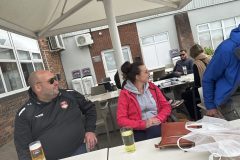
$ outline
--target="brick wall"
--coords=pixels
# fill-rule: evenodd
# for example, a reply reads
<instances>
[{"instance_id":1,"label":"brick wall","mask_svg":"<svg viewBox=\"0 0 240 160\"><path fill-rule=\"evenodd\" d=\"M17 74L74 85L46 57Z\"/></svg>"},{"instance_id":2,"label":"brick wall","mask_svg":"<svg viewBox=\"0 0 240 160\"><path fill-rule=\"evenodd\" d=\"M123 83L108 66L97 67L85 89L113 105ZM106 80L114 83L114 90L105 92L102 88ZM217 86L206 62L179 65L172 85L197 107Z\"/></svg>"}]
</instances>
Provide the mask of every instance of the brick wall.
<instances>
[{"instance_id":1,"label":"brick wall","mask_svg":"<svg viewBox=\"0 0 240 160\"><path fill-rule=\"evenodd\" d=\"M14 122L15 115L17 111L26 101L28 97L27 91L10 96L6 97L0 99L0 146L8 142L13 138Z\"/></svg>"},{"instance_id":2,"label":"brick wall","mask_svg":"<svg viewBox=\"0 0 240 160\"><path fill-rule=\"evenodd\" d=\"M13 139L14 121L15 115L18 110L28 99L28 92L26 91L20 93L5 97L0 99L0 147L8 142ZM60 53L54 52L56 53L51 53L49 50L46 39L40 39L39 42L40 48L44 63L45 69L48 70L52 71L53 73L60 74L61 79L59 83L60 88L67 88L67 84L60 57Z\"/></svg>"},{"instance_id":3,"label":"brick wall","mask_svg":"<svg viewBox=\"0 0 240 160\"><path fill-rule=\"evenodd\" d=\"M139 41L136 25L136 23L131 23L133 24L129 24L121 26L118 27L121 43L122 46L129 46L132 54L132 58L134 59L135 57L140 56L142 57ZM110 36L109 29L103 29L105 30L101 30L92 32L91 33L94 43L90 48L90 51L91 57L97 56L101 56L101 51L113 48ZM106 77L104 69L103 62L102 61L98 62L94 62L93 60L94 71L95 69L96 76L98 83L100 83L102 78L104 78Z\"/></svg>"}]
</instances>

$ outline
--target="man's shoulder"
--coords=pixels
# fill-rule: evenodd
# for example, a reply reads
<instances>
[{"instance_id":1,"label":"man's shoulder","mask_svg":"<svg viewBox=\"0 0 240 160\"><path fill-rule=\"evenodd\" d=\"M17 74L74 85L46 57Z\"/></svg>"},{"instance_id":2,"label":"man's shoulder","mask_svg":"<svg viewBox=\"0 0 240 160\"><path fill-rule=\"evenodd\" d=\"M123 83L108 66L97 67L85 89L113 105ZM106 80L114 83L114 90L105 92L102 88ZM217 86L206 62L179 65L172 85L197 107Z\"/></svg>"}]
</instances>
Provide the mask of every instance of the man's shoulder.
<instances>
[{"instance_id":1,"label":"man's shoulder","mask_svg":"<svg viewBox=\"0 0 240 160\"><path fill-rule=\"evenodd\" d=\"M36 106L30 101L32 100L28 100L17 112L16 116L21 117L23 116L26 117L34 112Z\"/></svg>"},{"instance_id":2,"label":"man's shoulder","mask_svg":"<svg viewBox=\"0 0 240 160\"><path fill-rule=\"evenodd\" d=\"M64 96L69 95L69 96L82 95L80 93L75 90L71 89L61 89L59 90L61 94L62 95Z\"/></svg>"},{"instance_id":3,"label":"man's shoulder","mask_svg":"<svg viewBox=\"0 0 240 160\"><path fill-rule=\"evenodd\" d=\"M60 91L61 95L59 96L62 96L68 99L73 100L85 98L83 95L75 90L71 89L60 89Z\"/></svg>"},{"instance_id":4,"label":"man's shoulder","mask_svg":"<svg viewBox=\"0 0 240 160\"><path fill-rule=\"evenodd\" d=\"M195 61L191 58L189 57L185 60L190 63L190 62L194 62Z\"/></svg>"},{"instance_id":5,"label":"man's shoulder","mask_svg":"<svg viewBox=\"0 0 240 160\"><path fill-rule=\"evenodd\" d=\"M59 89L60 93L63 94L74 94L76 91L72 89Z\"/></svg>"}]
</instances>

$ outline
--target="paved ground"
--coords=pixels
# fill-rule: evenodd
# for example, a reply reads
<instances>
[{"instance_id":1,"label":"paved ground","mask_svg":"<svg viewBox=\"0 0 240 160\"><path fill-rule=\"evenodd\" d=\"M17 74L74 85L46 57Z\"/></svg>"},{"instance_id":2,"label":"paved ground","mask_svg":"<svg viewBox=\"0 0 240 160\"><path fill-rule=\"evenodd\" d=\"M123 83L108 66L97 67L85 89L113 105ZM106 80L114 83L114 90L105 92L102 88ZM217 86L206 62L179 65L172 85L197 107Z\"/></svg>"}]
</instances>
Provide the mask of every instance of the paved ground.
<instances>
[{"instance_id":1,"label":"paved ground","mask_svg":"<svg viewBox=\"0 0 240 160\"><path fill-rule=\"evenodd\" d=\"M18 160L17 155L14 144L13 139L11 142L5 145L0 148L0 157L1 157L0 159L3 160Z\"/></svg>"}]
</instances>

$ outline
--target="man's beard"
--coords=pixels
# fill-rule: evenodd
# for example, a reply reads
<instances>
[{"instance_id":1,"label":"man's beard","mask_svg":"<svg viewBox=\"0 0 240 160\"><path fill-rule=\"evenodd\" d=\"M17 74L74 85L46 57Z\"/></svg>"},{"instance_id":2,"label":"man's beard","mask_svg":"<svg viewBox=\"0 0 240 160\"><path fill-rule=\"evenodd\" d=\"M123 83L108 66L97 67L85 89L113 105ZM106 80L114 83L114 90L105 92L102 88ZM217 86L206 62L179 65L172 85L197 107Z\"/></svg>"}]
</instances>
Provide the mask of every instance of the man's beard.
<instances>
[{"instance_id":1,"label":"man's beard","mask_svg":"<svg viewBox=\"0 0 240 160\"><path fill-rule=\"evenodd\" d=\"M57 88L58 89L53 88L51 94L54 99L59 93L59 89Z\"/></svg>"}]
</instances>

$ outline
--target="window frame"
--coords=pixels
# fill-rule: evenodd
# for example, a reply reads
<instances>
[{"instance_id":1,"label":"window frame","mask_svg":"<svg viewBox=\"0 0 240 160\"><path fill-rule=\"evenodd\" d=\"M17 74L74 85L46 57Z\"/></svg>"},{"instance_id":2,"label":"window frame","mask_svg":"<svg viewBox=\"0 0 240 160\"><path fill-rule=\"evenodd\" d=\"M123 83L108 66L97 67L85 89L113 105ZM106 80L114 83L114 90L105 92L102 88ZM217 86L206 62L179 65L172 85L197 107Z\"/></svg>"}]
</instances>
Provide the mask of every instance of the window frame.
<instances>
[{"instance_id":1,"label":"window frame","mask_svg":"<svg viewBox=\"0 0 240 160\"><path fill-rule=\"evenodd\" d=\"M0 74L4 89L5 92L4 93L0 93L0 98L6 97L14 94L22 92L28 90L29 87L26 82L23 74L23 70L21 66L21 63L31 63L33 67L33 70L36 71L35 65L33 64L37 63L41 63L43 67L44 70L45 68L42 56L38 45L38 50L34 49L35 50L21 48L19 47L15 47L11 33L11 32L6 31L8 35L10 43L10 46L0 45L0 48L6 49L10 49L13 51L14 57L16 59L0 59L0 62L8 63L12 62L16 63L19 74L21 80L22 88L10 91L7 91L7 89L2 70L0 65ZM30 60L20 60L18 53L18 50L25 51L29 53L30 55ZM37 53L40 55L40 59L34 59L33 57L33 53Z\"/></svg>"},{"instance_id":2,"label":"window frame","mask_svg":"<svg viewBox=\"0 0 240 160\"><path fill-rule=\"evenodd\" d=\"M105 75L108 76L106 75L110 73L108 72L112 72L116 73L117 72L117 68L112 70L108 70L108 68L107 63L105 58L105 54L110 52L114 53L114 49L109 49L101 51L101 58L103 63L104 71ZM131 64L133 62L132 55L131 51L130 46L126 45L128 46L122 46L121 48L122 50L127 49L128 53L128 57L130 61ZM113 78L112 80L111 78L111 82L114 83L115 83ZM123 51L122 53L124 54Z\"/></svg>"},{"instance_id":3,"label":"window frame","mask_svg":"<svg viewBox=\"0 0 240 160\"><path fill-rule=\"evenodd\" d=\"M237 17L231 17L224 19L220 19L222 20L215 21L199 24L196 26L197 32L198 43L201 45L200 37L200 33L207 32L209 32L210 36L211 45L210 47L215 50L217 47L218 46L214 46L213 37L213 33L211 32L218 30L220 30L222 32L223 36L223 40L225 40L229 37L227 37L226 29L231 27L235 27L234 28L238 26L237 22L237 18L240 18L240 16L235 16ZM226 27L224 21L230 19L232 19L233 18L235 22L235 25L227 26ZM220 22L221 26L221 28L216 28L212 29L210 25L212 25L210 24L215 22ZM208 26L208 29L200 30L199 27L206 25ZM205 47L207 46L202 46Z\"/></svg>"}]
</instances>

